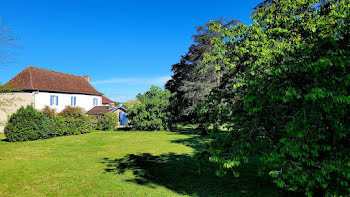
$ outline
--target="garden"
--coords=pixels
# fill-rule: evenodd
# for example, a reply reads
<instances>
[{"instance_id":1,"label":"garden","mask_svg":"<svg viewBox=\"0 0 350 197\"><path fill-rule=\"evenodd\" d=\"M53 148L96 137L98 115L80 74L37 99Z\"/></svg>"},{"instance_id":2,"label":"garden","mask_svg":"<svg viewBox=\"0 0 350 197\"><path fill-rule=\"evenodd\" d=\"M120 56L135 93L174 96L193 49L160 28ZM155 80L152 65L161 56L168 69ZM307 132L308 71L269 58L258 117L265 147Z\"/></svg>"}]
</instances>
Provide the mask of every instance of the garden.
<instances>
[{"instance_id":1,"label":"garden","mask_svg":"<svg viewBox=\"0 0 350 197\"><path fill-rule=\"evenodd\" d=\"M173 74L164 89L153 86L146 92L138 94L135 100L124 105L128 111L128 126L122 130L117 128L117 118L110 113L99 119L85 115L79 108L68 107L59 114L48 108L39 111L30 106L21 108L10 117L5 129L5 137L0 144L1 195L33 195L39 193L44 195L103 196L175 196L179 195L202 196L350 196L350 157L349 153L350 135L350 28L350 4L343 0L327 0L323 1L309 0L266 0L255 7L251 15L253 23L248 25L233 19L212 20L197 28L190 48L177 64L172 65Z\"/></svg>"}]
</instances>

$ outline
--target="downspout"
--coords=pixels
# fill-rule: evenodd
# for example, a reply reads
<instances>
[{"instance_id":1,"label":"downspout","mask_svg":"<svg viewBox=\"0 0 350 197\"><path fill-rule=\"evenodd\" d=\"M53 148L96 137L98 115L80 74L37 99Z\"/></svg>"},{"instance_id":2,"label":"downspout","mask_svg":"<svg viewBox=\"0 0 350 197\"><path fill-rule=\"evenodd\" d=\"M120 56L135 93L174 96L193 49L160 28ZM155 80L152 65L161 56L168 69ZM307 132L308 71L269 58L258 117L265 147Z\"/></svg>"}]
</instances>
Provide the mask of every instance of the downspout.
<instances>
[{"instance_id":1,"label":"downspout","mask_svg":"<svg viewBox=\"0 0 350 197\"><path fill-rule=\"evenodd\" d=\"M35 93L34 91L33 98L34 108L36 109L35 95L39 93L39 91L38 89Z\"/></svg>"}]
</instances>

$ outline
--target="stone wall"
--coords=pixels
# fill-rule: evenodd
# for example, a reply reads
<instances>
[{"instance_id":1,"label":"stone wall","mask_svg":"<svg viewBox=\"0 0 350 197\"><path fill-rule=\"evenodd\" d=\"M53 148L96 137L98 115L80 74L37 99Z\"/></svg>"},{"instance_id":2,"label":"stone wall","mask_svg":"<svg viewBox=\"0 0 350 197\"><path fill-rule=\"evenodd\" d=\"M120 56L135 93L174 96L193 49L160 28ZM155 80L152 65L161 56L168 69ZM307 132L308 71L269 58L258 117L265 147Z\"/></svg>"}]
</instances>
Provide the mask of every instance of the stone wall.
<instances>
[{"instance_id":1,"label":"stone wall","mask_svg":"<svg viewBox=\"0 0 350 197\"><path fill-rule=\"evenodd\" d=\"M33 98L33 94L31 93L0 93L0 132L4 132L4 127L7 121L8 117L9 116L13 113L17 111L21 106L26 106L32 104L33 104L34 99Z\"/></svg>"}]
</instances>

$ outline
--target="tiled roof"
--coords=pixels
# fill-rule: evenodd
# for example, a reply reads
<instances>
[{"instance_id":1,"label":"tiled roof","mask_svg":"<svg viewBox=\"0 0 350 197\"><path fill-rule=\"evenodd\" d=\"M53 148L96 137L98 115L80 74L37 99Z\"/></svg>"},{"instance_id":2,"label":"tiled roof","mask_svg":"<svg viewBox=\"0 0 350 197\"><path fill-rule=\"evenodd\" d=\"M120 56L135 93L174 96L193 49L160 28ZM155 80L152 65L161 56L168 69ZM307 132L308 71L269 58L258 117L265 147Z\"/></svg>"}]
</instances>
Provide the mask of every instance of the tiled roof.
<instances>
[{"instance_id":1,"label":"tiled roof","mask_svg":"<svg viewBox=\"0 0 350 197\"><path fill-rule=\"evenodd\" d=\"M102 95L102 93L98 92L84 77L80 76L63 73L45 69L30 66L26 68L21 72L4 85L5 87L12 88L24 91L25 90L53 91L54 92L77 93L95 95Z\"/></svg>"},{"instance_id":2,"label":"tiled roof","mask_svg":"<svg viewBox=\"0 0 350 197\"><path fill-rule=\"evenodd\" d=\"M104 96L102 96L102 104L104 104L115 103L113 101Z\"/></svg>"},{"instance_id":3,"label":"tiled roof","mask_svg":"<svg viewBox=\"0 0 350 197\"><path fill-rule=\"evenodd\" d=\"M108 106L96 106L94 107L90 110L87 112L86 113L86 114L91 115L103 115L111 111L113 111L113 108L111 108Z\"/></svg>"}]
</instances>

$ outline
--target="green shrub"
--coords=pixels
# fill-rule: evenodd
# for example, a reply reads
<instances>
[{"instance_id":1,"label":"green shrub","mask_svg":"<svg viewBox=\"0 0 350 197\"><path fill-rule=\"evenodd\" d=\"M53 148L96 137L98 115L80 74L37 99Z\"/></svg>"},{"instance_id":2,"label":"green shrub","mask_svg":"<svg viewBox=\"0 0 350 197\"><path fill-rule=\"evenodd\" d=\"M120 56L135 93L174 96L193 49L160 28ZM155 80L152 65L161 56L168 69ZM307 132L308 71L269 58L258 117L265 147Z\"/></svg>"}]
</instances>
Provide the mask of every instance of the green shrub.
<instances>
[{"instance_id":1,"label":"green shrub","mask_svg":"<svg viewBox=\"0 0 350 197\"><path fill-rule=\"evenodd\" d=\"M143 94L138 94L137 98L140 102L135 104L128 111L128 116L129 124L133 129L138 130L146 130L150 131L155 130L162 130L168 128L168 117L169 113L167 112L169 105L169 98L171 94L168 90L163 90L158 87L152 86L149 91L148 91Z\"/></svg>"},{"instance_id":2,"label":"green shrub","mask_svg":"<svg viewBox=\"0 0 350 197\"><path fill-rule=\"evenodd\" d=\"M97 129L100 130L106 131L107 130L116 130L114 129L118 126L119 118L119 117L117 113L107 113L104 115L98 120Z\"/></svg>"},{"instance_id":3,"label":"green shrub","mask_svg":"<svg viewBox=\"0 0 350 197\"><path fill-rule=\"evenodd\" d=\"M96 117L92 116L84 116L82 108L70 107L66 107L65 110L60 113L61 115L56 115L53 110L46 106L42 112L35 109L31 106L27 106L26 108L22 107L15 113L10 117L8 122L5 128L5 135L8 140L12 142L15 141L23 141L49 138L57 136L74 135L88 133L97 128L97 121Z\"/></svg>"},{"instance_id":4,"label":"green shrub","mask_svg":"<svg viewBox=\"0 0 350 197\"><path fill-rule=\"evenodd\" d=\"M78 135L84 133L85 133L83 127L84 122L82 118L67 118L66 121L68 127L67 134L68 135Z\"/></svg>"},{"instance_id":5,"label":"green shrub","mask_svg":"<svg viewBox=\"0 0 350 197\"><path fill-rule=\"evenodd\" d=\"M68 135L69 132L68 131L69 129L67 123L66 118L65 118L62 116L57 116L53 119L55 120L56 131L55 135L57 136L61 136Z\"/></svg>"},{"instance_id":6,"label":"green shrub","mask_svg":"<svg viewBox=\"0 0 350 197\"><path fill-rule=\"evenodd\" d=\"M45 116L50 118L54 118L57 114L55 109L53 108L48 107L50 106L45 106L42 111Z\"/></svg>"},{"instance_id":7,"label":"green shrub","mask_svg":"<svg viewBox=\"0 0 350 197\"><path fill-rule=\"evenodd\" d=\"M68 129L66 131L66 135L77 135L86 133L90 133L91 131L96 129L97 125L97 119L91 116L83 116L80 118L66 118L65 121Z\"/></svg>"},{"instance_id":8,"label":"green shrub","mask_svg":"<svg viewBox=\"0 0 350 197\"><path fill-rule=\"evenodd\" d=\"M96 130L98 125L98 120L95 116L91 115L87 115L89 116L85 116L85 120L86 128L91 131L92 130Z\"/></svg>"},{"instance_id":9,"label":"green shrub","mask_svg":"<svg viewBox=\"0 0 350 197\"><path fill-rule=\"evenodd\" d=\"M66 108L65 106L65 109L61 111L58 115L62 116L66 118L82 118L84 115L84 110L82 108L78 107L67 106Z\"/></svg>"},{"instance_id":10,"label":"green shrub","mask_svg":"<svg viewBox=\"0 0 350 197\"><path fill-rule=\"evenodd\" d=\"M47 117L41 112L35 109L30 105L19 109L15 113L11 115L4 129L5 135L8 141L12 142L17 141L24 141L50 138L54 136L56 131L56 128L53 121Z\"/></svg>"}]
</instances>

